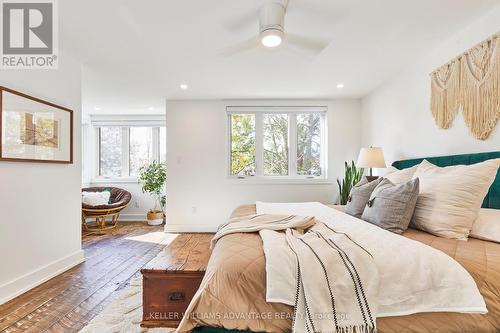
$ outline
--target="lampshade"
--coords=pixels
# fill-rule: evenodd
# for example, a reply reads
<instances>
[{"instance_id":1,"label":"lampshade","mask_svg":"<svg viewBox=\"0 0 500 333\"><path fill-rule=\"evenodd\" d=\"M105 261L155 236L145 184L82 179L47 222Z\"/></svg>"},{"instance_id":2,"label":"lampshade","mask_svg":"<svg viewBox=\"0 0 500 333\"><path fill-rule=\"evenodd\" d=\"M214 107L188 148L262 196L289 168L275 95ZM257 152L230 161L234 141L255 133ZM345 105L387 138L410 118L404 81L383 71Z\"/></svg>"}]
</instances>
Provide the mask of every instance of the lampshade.
<instances>
[{"instance_id":1,"label":"lampshade","mask_svg":"<svg viewBox=\"0 0 500 333\"><path fill-rule=\"evenodd\" d=\"M378 147L370 147L368 148L361 148L358 158L357 163L357 167L368 168L385 168L386 166L383 154L382 148Z\"/></svg>"}]
</instances>

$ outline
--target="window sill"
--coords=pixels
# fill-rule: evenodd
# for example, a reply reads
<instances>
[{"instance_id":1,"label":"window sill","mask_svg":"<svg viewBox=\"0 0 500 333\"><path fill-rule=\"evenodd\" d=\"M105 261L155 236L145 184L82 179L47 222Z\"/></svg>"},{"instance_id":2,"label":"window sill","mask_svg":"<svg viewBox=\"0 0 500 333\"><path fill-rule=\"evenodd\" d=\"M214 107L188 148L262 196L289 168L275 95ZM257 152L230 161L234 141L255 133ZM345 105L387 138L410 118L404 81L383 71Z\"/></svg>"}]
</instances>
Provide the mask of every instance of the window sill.
<instances>
[{"instance_id":1,"label":"window sill","mask_svg":"<svg viewBox=\"0 0 500 333\"><path fill-rule=\"evenodd\" d=\"M91 180L89 184L138 184L138 179L134 177L124 177L122 178L96 178Z\"/></svg>"},{"instance_id":2,"label":"window sill","mask_svg":"<svg viewBox=\"0 0 500 333\"><path fill-rule=\"evenodd\" d=\"M328 179L316 179L294 178L273 178L253 177L243 178L229 177L230 182L236 184L261 185L331 185L334 183Z\"/></svg>"}]
</instances>

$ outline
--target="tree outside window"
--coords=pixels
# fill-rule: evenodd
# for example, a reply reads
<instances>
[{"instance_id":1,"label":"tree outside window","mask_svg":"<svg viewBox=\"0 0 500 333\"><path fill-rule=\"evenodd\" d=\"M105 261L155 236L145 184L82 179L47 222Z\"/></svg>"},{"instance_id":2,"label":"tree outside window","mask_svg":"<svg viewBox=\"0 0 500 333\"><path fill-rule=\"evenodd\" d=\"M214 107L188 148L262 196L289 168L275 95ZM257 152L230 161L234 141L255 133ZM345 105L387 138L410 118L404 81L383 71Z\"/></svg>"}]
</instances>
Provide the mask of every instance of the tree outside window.
<instances>
[{"instance_id":1,"label":"tree outside window","mask_svg":"<svg viewBox=\"0 0 500 333\"><path fill-rule=\"evenodd\" d=\"M230 136L230 175L239 177L256 176L310 178L325 177L323 164L327 156L322 156L326 150L324 146L326 142L325 120L326 112L276 112L234 113L228 112Z\"/></svg>"}]
</instances>

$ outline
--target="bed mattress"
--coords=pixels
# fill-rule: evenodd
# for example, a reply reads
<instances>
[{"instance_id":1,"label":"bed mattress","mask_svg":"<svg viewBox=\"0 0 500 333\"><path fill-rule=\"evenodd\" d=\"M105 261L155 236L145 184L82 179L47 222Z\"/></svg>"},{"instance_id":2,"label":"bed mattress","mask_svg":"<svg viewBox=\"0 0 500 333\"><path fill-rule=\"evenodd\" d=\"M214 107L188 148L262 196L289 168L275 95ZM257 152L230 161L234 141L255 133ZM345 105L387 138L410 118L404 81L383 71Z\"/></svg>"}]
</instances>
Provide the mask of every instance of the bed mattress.
<instances>
[{"instance_id":1,"label":"bed mattress","mask_svg":"<svg viewBox=\"0 0 500 333\"><path fill-rule=\"evenodd\" d=\"M266 303L265 298L265 258L259 234L240 234L227 235L218 241L208 267L216 273L209 278L200 298L192 307L191 317L180 326L181 333L196 328L195 332L220 333L232 330L259 332L290 332L293 309L287 305L276 303ZM420 313L406 316L377 318L378 333L426 333L441 332L446 333L473 332L477 333L500 332L500 244L476 239L465 241L441 238L421 231L409 229L402 235L442 251L456 260L471 274L485 300L488 311L486 315L478 314L450 313L439 312L431 313ZM233 217L255 214L255 205L239 206L233 213Z\"/></svg>"}]
</instances>

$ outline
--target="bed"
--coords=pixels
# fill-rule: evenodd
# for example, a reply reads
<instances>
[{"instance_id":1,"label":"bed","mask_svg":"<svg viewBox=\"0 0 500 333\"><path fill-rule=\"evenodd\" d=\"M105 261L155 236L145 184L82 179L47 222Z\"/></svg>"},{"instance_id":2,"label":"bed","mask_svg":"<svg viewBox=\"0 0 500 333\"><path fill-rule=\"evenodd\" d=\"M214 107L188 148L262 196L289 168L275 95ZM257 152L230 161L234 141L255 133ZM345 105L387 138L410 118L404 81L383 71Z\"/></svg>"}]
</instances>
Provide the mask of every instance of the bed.
<instances>
[{"instance_id":1,"label":"bed","mask_svg":"<svg viewBox=\"0 0 500 333\"><path fill-rule=\"evenodd\" d=\"M224 236L214 249L209 266L221 273L213 277L209 287L203 290L201 299L193 306L192 317L181 326L181 332L195 328L194 332L220 333L238 329L244 332L260 332L264 331L281 332L289 331L293 309L289 306L278 303L266 303L265 298L266 275L265 270L265 259L261 240L258 234L240 234ZM377 332L385 333L406 332L410 333L433 332L500 332L500 244L471 238L467 241L440 238L418 230L408 229L403 236L426 244L447 254L458 262L471 274L484 298L488 310L487 314L471 314L442 312L424 313L395 317L377 318ZM475 163L500 156L500 152L429 158L431 162L441 166ZM500 171L484 202L482 207L500 209ZM253 318L215 318L210 316L210 312L225 312L253 314ZM255 214L255 205L239 206L233 213L233 217ZM421 159L394 162L394 166L398 168L408 167L417 164ZM231 290L216 286L231 284ZM263 316L267 315L272 316L272 320Z\"/></svg>"}]
</instances>

